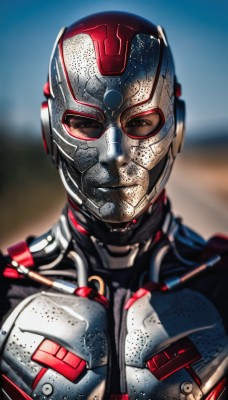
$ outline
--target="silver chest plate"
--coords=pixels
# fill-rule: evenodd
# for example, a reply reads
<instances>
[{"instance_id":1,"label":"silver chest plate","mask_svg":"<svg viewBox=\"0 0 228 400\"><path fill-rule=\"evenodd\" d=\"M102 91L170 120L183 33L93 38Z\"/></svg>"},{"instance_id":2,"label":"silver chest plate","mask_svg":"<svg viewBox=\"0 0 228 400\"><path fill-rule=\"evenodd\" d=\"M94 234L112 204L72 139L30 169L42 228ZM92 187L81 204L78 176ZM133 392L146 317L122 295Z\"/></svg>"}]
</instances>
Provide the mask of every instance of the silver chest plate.
<instances>
[{"instance_id":1,"label":"silver chest plate","mask_svg":"<svg viewBox=\"0 0 228 400\"><path fill-rule=\"evenodd\" d=\"M228 342L220 316L211 303L203 296L196 292L186 289L170 293L156 292L152 294L149 293L136 301L129 309L127 317L127 332L125 350L127 392L132 400L158 399L175 400L201 400L225 374L227 369L227 356Z\"/></svg>"},{"instance_id":2,"label":"silver chest plate","mask_svg":"<svg viewBox=\"0 0 228 400\"><path fill-rule=\"evenodd\" d=\"M2 353L1 370L6 380L10 380L32 399L43 400L107 399L107 384L109 377L110 351L107 324L107 312L102 305L86 298L42 292L26 299L17 307L3 325L0 336ZM200 400L209 393L212 387L225 375L227 366L227 340L220 316L209 301L198 293L188 290L181 290L170 293L157 292L140 297L128 310L126 322L125 350L121 372L126 376L125 394L129 400L161 400ZM6 389L2 389L3 399L16 400Z\"/></svg>"},{"instance_id":3,"label":"silver chest plate","mask_svg":"<svg viewBox=\"0 0 228 400\"><path fill-rule=\"evenodd\" d=\"M108 348L106 320L106 311L102 305L88 299L69 295L50 294L44 292L26 299L25 304L21 304L14 311L14 315L11 315L2 328L1 339L4 346L1 367L2 372L13 382L26 393L34 399L63 399L67 400L76 399L103 399L107 378Z\"/></svg>"}]
</instances>

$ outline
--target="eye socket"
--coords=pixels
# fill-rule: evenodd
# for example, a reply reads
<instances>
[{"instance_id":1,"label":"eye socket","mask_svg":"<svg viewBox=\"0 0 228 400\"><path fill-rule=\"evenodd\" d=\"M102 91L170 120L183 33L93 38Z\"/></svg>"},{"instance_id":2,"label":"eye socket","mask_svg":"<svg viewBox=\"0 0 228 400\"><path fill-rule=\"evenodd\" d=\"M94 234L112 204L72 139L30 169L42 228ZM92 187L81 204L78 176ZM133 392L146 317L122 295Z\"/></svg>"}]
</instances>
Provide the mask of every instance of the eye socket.
<instances>
[{"instance_id":1,"label":"eye socket","mask_svg":"<svg viewBox=\"0 0 228 400\"><path fill-rule=\"evenodd\" d=\"M103 124L94 119L76 115L66 115L65 118L64 123L69 133L73 136L77 137L77 138L86 140L87 139L94 139L98 138L101 134L103 130Z\"/></svg>"},{"instance_id":2,"label":"eye socket","mask_svg":"<svg viewBox=\"0 0 228 400\"><path fill-rule=\"evenodd\" d=\"M138 137L146 137L156 131L159 126L162 122L161 116L157 113L150 113L152 114L147 114L135 117L125 122L124 127L125 132L131 136Z\"/></svg>"}]
</instances>

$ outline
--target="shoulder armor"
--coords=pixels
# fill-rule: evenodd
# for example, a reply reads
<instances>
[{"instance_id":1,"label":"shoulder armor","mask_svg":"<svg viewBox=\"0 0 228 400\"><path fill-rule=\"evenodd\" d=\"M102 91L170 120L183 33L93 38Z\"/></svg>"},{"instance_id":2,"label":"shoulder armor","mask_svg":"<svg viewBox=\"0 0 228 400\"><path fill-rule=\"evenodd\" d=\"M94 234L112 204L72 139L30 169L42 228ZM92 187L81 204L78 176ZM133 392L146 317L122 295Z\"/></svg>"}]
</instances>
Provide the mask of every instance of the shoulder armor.
<instances>
[{"instance_id":1,"label":"shoulder armor","mask_svg":"<svg viewBox=\"0 0 228 400\"><path fill-rule=\"evenodd\" d=\"M13 400L18 398L17 394L21 390L27 395L26 399L31 398L43 399L48 394L53 400L63 398L72 399L99 399L103 398L107 374L108 354L107 325L106 312L102 305L86 298L43 292L32 296L20 303L3 325L1 333L1 348L2 354L1 369L3 374L2 389L6 399L14 391Z\"/></svg>"},{"instance_id":2,"label":"shoulder armor","mask_svg":"<svg viewBox=\"0 0 228 400\"><path fill-rule=\"evenodd\" d=\"M62 214L59 220L49 231L42 235L35 238L29 239L26 241L22 241L13 245L7 249L10 259L17 262L20 265L27 267L34 267L39 269L40 266L45 266L45 269L54 267L61 262L69 247L72 238L66 216ZM8 266L4 271L4 277L17 278L21 277L16 271Z\"/></svg>"},{"instance_id":3,"label":"shoulder armor","mask_svg":"<svg viewBox=\"0 0 228 400\"><path fill-rule=\"evenodd\" d=\"M133 303L127 314L127 330L125 354L127 390L130 399L149 399L151 394L154 399L164 398L168 400L174 399L189 400L199 400L205 397L226 374L228 369L227 360L228 340L220 316L212 304L202 295L191 290L184 289L174 292L166 293L160 292L148 293Z\"/></svg>"}]
</instances>

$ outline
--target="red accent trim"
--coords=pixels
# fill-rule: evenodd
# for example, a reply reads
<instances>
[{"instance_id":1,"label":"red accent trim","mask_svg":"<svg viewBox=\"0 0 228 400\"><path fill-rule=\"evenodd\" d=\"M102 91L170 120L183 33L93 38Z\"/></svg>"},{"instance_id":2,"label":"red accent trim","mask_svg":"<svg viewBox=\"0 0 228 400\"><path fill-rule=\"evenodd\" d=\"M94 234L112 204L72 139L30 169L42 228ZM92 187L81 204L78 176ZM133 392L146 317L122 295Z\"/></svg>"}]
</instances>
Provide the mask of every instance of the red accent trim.
<instances>
[{"instance_id":1,"label":"red accent trim","mask_svg":"<svg viewBox=\"0 0 228 400\"><path fill-rule=\"evenodd\" d=\"M161 231L157 231L154 238L153 244L157 244L161 239L163 235L163 232Z\"/></svg>"},{"instance_id":2,"label":"red accent trim","mask_svg":"<svg viewBox=\"0 0 228 400\"><path fill-rule=\"evenodd\" d=\"M43 101L41 104L41 109L48 109L48 101Z\"/></svg>"},{"instance_id":3,"label":"red accent trim","mask_svg":"<svg viewBox=\"0 0 228 400\"><path fill-rule=\"evenodd\" d=\"M53 355L56 355L59 350L60 350L61 346L57 343L47 339L46 339L40 344L39 349L41 351L46 352Z\"/></svg>"},{"instance_id":4,"label":"red accent trim","mask_svg":"<svg viewBox=\"0 0 228 400\"><path fill-rule=\"evenodd\" d=\"M42 141L44 149L47 155L48 154L49 154L48 148L45 136L43 129L42 130Z\"/></svg>"},{"instance_id":5,"label":"red accent trim","mask_svg":"<svg viewBox=\"0 0 228 400\"><path fill-rule=\"evenodd\" d=\"M159 123L156 129L154 130L149 134L145 136L138 136L129 134L124 127L124 125L122 121L121 122L121 127L124 133L130 138L139 140L140 139L146 139L151 137L157 134L162 128L165 122L165 118L163 113L161 109L159 108L155 108L141 113L138 113L130 117L127 121L129 121L135 118L146 115L151 114L159 114L160 118L160 119ZM63 126L68 134L71 136L76 138L80 140L91 141L97 140L98 139L102 136L106 129L104 126L100 134L100 135L94 138L84 137L78 136L72 133L69 128L65 121L66 116L73 115L85 117L89 117L88 118L99 122L100 123L104 123L105 119L104 120L104 116L102 113L103 121L104 122L101 122L93 115L87 113L79 112L72 110L66 110L63 115L62 118L62 122Z\"/></svg>"},{"instance_id":6,"label":"red accent trim","mask_svg":"<svg viewBox=\"0 0 228 400\"><path fill-rule=\"evenodd\" d=\"M84 33L88 33L92 39L94 44L97 62L98 67L101 74L106 76L119 75L123 74L126 68L128 57L129 59L130 48L130 44L133 37L137 32L130 27L121 25L116 23L111 26L107 24L103 24L94 28L85 31Z\"/></svg>"},{"instance_id":7,"label":"red accent trim","mask_svg":"<svg viewBox=\"0 0 228 400\"><path fill-rule=\"evenodd\" d=\"M89 232L83 227L79 224L74 215L73 213L69 208L68 212L68 216L70 221L76 229L78 231L82 234L86 236L89 236Z\"/></svg>"},{"instance_id":8,"label":"red accent trim","mask_svg":"<svg viewBox=\"0 0 228 400\"><path fill-rule=\"evenodd\" d=\"M158 65L157 69L156 74L151 92L148 97L148 98L143 101L133 105L123 111L120 117L121 125L122 123L124 113L133 108L137 107L146 103L150 100L151 100L155 92L158 81L160 74L161 67L162 63L163 55L163 41L161 41L160 44L160 51Z\"/></svg>"},{"instance_id":9,"label":"red accent trim","mask_svg":"<svg viewBox=\"0 0 228 400\"><path fill-rule=\"evenodd\" d=\"M15 261L19 264L23 265L26 267L33 267L35 264L32 256L26 241L22 241L12 246L7 249L9 255L11 259ZM15 269L9 266L5 268L3 272L3 276L7 278L17 279L24 278L24 276L23 275L18 273Z\"/></svg>"},{"instance_id":10,"label":"red accent trim","mask_svg":"<svg viewBox=\"0 0 228 400\"><path fill-rule=\"evenodd\" d=\"M159 114L160 118L160 121L156 129L149 134L145 136L138 136L130 135L125 129L122 120L121 121L121 125L122 129L127 136L133 139L146 139L155 136L162 128L165 122L165 118L163 113L161 109L159 108L153 108L155 109L148 110L144 112L138 113L131 116L127 121L129 121L137 117L138 117L150 114Z\"/></svg>"},{"instance_id":11,"label":"red accent trim","mask_svg":"<svg viewBox=\"0 0 228 400\"><path fill-rule=\"evenodd\" d=\"M81 33L89 34L94 43L95 50L98 67L101 74L107 76L124 74L129 56L132 38L138 33L151 34L157 38L158 34L156 26L145 20L137 16L131 14L119 12L105 12L103 13L95 14L79 21L66 30L64 34L64 40Z\"/></svg>"},{"instance_id":12,"label":"red accent trim","mask_svg":"<svg viewBox=\"0 0 228 400\"><path fill-rule=\"evenodd\" d=\"M50 97L51 95L50 90L50 86L49 82L46 82L44 85L43 89L43 93L46 98Z\"/></svg>"},{"instance_id":13,"label":"red accent trim","mask_svg":"<svg viewBox=\"0 0 228 400\"><path fill-rule=\"evenodd\" d=\"M198 375L196 375L196 374L192 367L191 366L187 366L186 369L188 372L192 377L199 387L200 386L202 385L202 382Z\"/></svg>"},{"instance_id":14,"label":"red accent trim","mask_svg":"<svg viewBox=\"0 0 228 400\"><path fill-rule=\"evenodd\" d=\"M177 97L181 97L182 93L182 87L180 83L176 83L175 86L175 96Z\"/></svg>"},{"instance_id":15,"label":"red accent trim","mask_svg":"<svg viewBox=\"0 0 228 400\"><path fill-rule=\"evenodd\" d=\"M64 113L62 118L62 122L64 123L65 117L68 115L76 115L89 118L90 119L92 119L96 121L101 122L96 118L98 117L91 114L82 112L74 111L76 110L71 110L67 109ZM105 120L105 117L103 113L103 111L101 116L102 118L102 124Z\"/></svg>"},{"instance_id":16,"label":"red accent trim","mask_svg":"<svg viewBox=\"0 0 228 400\"><path fill-rule=\"evenodd\" d=\"M77 211L80 210L79 206L75 203L73 199L69 197L69 194L68 196L68 202L71 207Z\"/></svg>"},{"instance_id":17,"label":"red accent trim","mask_svg":"<svg viewBox=\"0 0 228 400\"><path fill-rule=\"evenodd\" d=\"M160 285L160 290L164 292L168 291L169 289L165 282L162 282Z\"/></svg>"},{"instance_id":18,"label":"red accent trim","mask_svg":"<svg viewBox=\"0 0 228 400\"><path fill-rule=\"evenodd\" d=\"M18 273L14 268L10 267L6 267L3 272L3 276L6 278L15 279L23 279L24 277L24 275Z\"/></svg>"},{"instance_id":19,"label":"red accent trim","mask_svg":"<svg viewBox=\"0 0 228 400\"><path fill-rule=\"evenodd\" d=\"M79 104L86 105L84 106L90 107L96 109L104 116L103 111L96 106L89 103L87 103L77 100L73 91L73 89L68 75L64 60L63 51L63 37L61 37L59 43L60 58L62 63L65 75L69 89L71 93L73 99Z\"/></svg>"},{"instance_id":20,"label":"red accent trim","mask_svg":"<svg viewBox=\"0 0 228 400\"><path fill-rule=\"evenodd\" d=\"M110 394L109 399L110 400L129 400L129 398L128 394Z\"/></svg>"},{"instance_id":21,"label":"red accent trim","mask_svg":"<svg viewBox=\"0 0 228 400\"><path fill-rule=\"evenodd\" d=\"M125 310L127 310L140 298L154 291L159 289L159 287L156 283L151 281L152 282L149 282L141 288L136 291L132 296L126 303L124 307Z\"/></svg>"},{"instance_id":22,"label":"red accent trim","mask_svg":"<svg viewBox=\"0 0 228 400\"><path fill-rule=\"evenodd\" d=\"M34 380L32 385L32 389L34 390L39 382L46 372L47 370L47 368L42 368Z\"/></svg>"},{"instance_id":23,"label":"red accent trim","mask_svg":"<svg viewBox=\"0 0 228 400\"><path fill-rule=\"evenodd\" d=\"M189 367L189 366L202 358L201 354L199 352L192 342L187 337L182 339L181 339L164 350L152 357L147 363L148 368L157 379L161 381L165 379L177 371L185 367Z\"/></svg>"},{"instance_id":24,"label":"red accent trim","mask_svg":"<svg viewBox=\"0 0 228 400\"><path fill-rule=\"evenodd\" d=\"M26 241L22 241L12 246L7 249L8 252L10 257L19 264L20 264L26 267L30 267L34 266L34 261Z\"/></svg>"},{"instance_id":25,"label":"red accent trim","mask_svg":"<svg viewBox=\"0 0 228 400\"><path fill-rule=\"evenodd\" d=\"M58 343L45 339L34 353L32 356L32 360L40 363L46 366L51 368L59 373L68 379L73 382L83 373L86 368L86 362L76 355L66 349L61 347ZM61 351L62 353L65 349L66 352L64 357L62 360L58 358L57 354Z\"/></svg>"},{"instance_id":26,"label":"red accent trim","mask_svg":"<svg viewBox=\"0 0 228 400\"><path fill-rule=\"evenodd\" d=\"M57 358L62 360L66 355L67 354L67 350L64 348L60 348L56 355Z\"/></svg>"},{"instance_id":27,"label":"red accent trim","mask_svg":"<svg viewBox=\"0 0 228 400\"><path fill-rule=\"evenodd\" d=\"M2 375L2 388L7 394L10 398L17 400L34 400L29 396L21 389L6 376L4 375Z\"/></svg>"},{"instance_id":28,"label":"red accent trim","mask_svg":"<svg viewBox=\"0 0 228 400\"><path fill-rule=\"evenodd\" d=\"M100 294L95 290L89 287L80 287L75 290L74 294L80 297L85 297L98 302L104 306L106 308L110 307L109 306L109 303L106 297Z\"/></svg>"},{"instance_id":29,"label":"red accent trim","mask_svg":"<svg viewBox=\"0 0 228 400\"><path fill-rule=\"evenodd\" d=\"M70 130L68 126L65 122L65 120L66 116L71 115L76 115L84 117L88 117L88 118L96 121L100 123L102 123L105 121L103 113L102 116L103 121L101 122L93 115L87 113L72 111L74 110L66 110L63 115L62 119L62 123L65 129L69 135L76 138L80 140L88 141L92 141L96 140L100 138L104 132L104 129L102 129L101 134L95 138L90 138L88 137L86 138L74 135Z\"/></svg>"},{"instance_id":30,"label":"red accent trim","mask_svg":"<svg viewBox=\"0 0 228 400\"><path fill-rule=\"evenodd\" d=\"M206 400L217 400L225 387L226 387L227 379L228 378L223 378L225 379L222 379L210 393L205 399Z\"/></svg>"}]
</instances>

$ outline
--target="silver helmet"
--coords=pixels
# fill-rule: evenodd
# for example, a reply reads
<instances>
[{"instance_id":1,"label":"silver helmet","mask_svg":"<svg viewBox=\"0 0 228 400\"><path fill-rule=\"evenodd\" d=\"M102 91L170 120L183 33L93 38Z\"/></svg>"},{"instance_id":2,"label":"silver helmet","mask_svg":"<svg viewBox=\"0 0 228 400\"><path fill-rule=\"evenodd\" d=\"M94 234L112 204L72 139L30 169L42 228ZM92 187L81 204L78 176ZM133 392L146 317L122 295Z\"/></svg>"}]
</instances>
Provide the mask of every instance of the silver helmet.
<instances>
[{"instance_id":1,"label":"silver helmet","mask_svg":"<svg viewBox=\"0 0 228 400\"><path fill-rule=\"evenodd\" d=\"M111 223L127 222L136 218L155 202L168 180L174 160L182 145L184 130L184 103L180 98L180 86L176 80L172 55L163 29L138 16L121 12L106 12L92 15L77 22L68 28L62 30L58 36L51 57L48 82L45 86L46 101L42 104L41 114L45 146L59 170L62 181L71 199L99 219Z\"/></svg>"}]
</instances>

